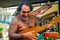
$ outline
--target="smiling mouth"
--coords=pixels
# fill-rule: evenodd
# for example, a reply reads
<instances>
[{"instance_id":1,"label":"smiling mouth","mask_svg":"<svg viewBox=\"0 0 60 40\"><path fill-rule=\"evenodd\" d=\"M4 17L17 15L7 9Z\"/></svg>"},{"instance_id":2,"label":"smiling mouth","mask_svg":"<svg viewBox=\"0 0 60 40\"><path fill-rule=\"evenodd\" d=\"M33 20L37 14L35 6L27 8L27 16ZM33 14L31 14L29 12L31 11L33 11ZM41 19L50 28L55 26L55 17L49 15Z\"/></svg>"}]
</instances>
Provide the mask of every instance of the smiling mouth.
<instances>
[{"instance_id":1,"label":"smiling mouth","mask_svg":"<svg viewBox=\"0 0 60 40\"><path fill-rule=\"evenodd\" d=\"M28 20L30 18L28 17L22 17L22 20Z\"/></svg>"}]
</instances>

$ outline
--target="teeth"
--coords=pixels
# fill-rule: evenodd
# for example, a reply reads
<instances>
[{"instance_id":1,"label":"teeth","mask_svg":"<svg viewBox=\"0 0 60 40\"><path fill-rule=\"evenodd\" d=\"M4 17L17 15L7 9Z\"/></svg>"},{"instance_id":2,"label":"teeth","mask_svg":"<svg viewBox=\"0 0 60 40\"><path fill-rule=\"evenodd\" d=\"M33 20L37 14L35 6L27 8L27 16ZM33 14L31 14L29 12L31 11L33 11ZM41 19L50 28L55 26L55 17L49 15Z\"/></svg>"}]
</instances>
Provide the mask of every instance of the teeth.
<instances>
[{"instance_id":1,"label":"teeth","mask_svg":"<svg viewBox=\"0 0 60 40\"><path fill-rule=\"evenodd\" d=\"M25 20L29 19L29 17L28 17L24 17L20 19Z\"/></svg>"}]
</instances>

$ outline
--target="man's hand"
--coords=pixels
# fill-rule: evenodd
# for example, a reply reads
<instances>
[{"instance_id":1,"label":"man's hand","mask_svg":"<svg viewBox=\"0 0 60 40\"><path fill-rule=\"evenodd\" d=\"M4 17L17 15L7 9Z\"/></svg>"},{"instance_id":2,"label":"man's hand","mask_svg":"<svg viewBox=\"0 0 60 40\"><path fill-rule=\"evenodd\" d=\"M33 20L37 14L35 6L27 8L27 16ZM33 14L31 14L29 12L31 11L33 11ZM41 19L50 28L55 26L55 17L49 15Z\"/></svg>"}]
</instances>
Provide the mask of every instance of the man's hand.
<instances>
[{"instance_id":1,"label":"man's hand","mask_svg":"<svg viewBox=\"0 0 60 40\"><path fill-rule=\"evenodd\" d=\"M30 40L37 40L36 34L33 34L33 32L26 32L28 33L23 33L24 36Z\"/></svg>"},{"instance_id":2,"label":"man's hand","mask_svg":"<svg viewBox=\"0 0 60 40\"><path fill-rule=\"evenodd\" d=\"M47 24L46 28L51 28L52 26L52 24Z\"/></svg>"}]
</instances>

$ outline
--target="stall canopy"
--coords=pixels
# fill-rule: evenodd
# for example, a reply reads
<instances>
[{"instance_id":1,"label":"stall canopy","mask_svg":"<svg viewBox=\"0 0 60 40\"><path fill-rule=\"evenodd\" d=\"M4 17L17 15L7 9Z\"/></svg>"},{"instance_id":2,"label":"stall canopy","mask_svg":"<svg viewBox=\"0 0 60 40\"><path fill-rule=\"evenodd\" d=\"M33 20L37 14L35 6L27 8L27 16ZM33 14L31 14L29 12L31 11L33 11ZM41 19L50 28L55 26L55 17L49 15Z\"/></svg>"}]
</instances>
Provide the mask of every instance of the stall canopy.
<instances>
[{"instance_id":1,"label":"stall canopy","mask_svg":"<svg viewBox=\"0 0 60 40\"><path fill-rule=\"evenodd\" d=\"M9 7L16 6L22 1L20 0L0 0L0 7ZM59 1L57 0L28 0L30 3L34 4L41 3L45 3L49 1L52 2ZM24 1L26 0L21 0Z\"/></svg>"}]
</instances>

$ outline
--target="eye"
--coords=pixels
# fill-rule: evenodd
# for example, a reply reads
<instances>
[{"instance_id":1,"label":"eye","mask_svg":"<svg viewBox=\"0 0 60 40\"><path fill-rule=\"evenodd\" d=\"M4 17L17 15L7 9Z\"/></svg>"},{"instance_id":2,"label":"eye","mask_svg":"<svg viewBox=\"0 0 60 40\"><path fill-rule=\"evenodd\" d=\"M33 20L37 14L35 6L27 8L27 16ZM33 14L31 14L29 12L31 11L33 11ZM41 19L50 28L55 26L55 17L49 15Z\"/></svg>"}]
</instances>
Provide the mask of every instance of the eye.
<instances>
[{"instance_id":1,"label":"eye","mask_svg":"<svg viewBox=\"0 0 60 40\"><path fill-rule=\"evenodd\" d=\"M23 11L21 12L25 13L27 12Z\"/></svg>"},{"instance_id":2,"label":"eye","mask_svg":"<svg viewBox=\"0 0 60 40\"><path fill-rule=\"evenodd\" d=\"M27 11L27 13L30 13L30 11Z\"/></svg>"},{"instance_id":3,"label":"eye","mask_svg":"<svg viewBox=\"0 0 60 40\"><path fill-rule=\"evenodd\" d=\"M31 11L21 11L24 13L29 13Z\"/></svg>"}]
</instances>

